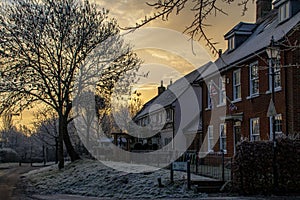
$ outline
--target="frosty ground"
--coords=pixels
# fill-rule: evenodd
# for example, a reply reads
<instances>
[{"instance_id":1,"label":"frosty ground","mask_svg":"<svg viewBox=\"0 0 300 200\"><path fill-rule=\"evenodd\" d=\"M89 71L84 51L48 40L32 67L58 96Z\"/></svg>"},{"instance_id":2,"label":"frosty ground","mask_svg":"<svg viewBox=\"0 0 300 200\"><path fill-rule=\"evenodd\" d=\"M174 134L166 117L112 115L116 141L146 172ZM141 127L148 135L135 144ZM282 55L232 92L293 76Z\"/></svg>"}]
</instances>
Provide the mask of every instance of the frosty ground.
<instances>
[{"instance_id":1,"label":"frosty ground","mask_svg":"<svg viewBox=\"0 0 300 200\"><path fill-rule=\"evenodd\" d=\"M23 182L27 183L26 192L28 194L72 194L86 196L100 197L104 198L131 199L184 198L194 198L205 197L208 195L195 192L192 190L187 190L186 179L186 173L182 172L175 172L174 177L174 183L170 183L170 171L166 169L159 169L153 172L141 173L129 173L118 171L106 166L98 161L85 159L76 162L67 164L63 170L58 170L56 165L32 171L24 175L23 176ZM161 178L163 187L159 187L158 178ZM128 167L147 167L145 166L139 165L132 166L128 165Z\"/></svg>"}]
</instances>

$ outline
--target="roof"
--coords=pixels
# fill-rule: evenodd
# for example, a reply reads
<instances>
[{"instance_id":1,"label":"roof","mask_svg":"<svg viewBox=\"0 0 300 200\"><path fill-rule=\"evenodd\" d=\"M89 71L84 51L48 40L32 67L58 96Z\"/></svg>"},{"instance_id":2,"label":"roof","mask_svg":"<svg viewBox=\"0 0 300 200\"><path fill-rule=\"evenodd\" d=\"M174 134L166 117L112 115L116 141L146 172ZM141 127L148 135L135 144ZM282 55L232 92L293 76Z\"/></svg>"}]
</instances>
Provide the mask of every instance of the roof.
<instances>
[{"instance_id":1,"label":"roof","mask_svg":"<svg viewBox=\"0 0 300 200\"><path fill-rule=\"evenodd\" d=\"M135 119L141 118L147 115L147 114L155 112L161 109L172 105L178 98L180 96L193 84L195 80L203 76L205 76L205 73L209 66L211 66L212 62L208 62L208 63L191 72L178 80L168 87L168 89L158 96L155 97L146 103L142 109L134 118Z\"/></svg>"},{"instance_id":2,"label":"roof","mask_svg":"<svg viewBox=\"0 0 300 200\"><path fill-rule=\"evenodd\" d=\"M273 10L263 22L259 24L253 33L248 39L235 49L230 51L227 51L222 54L220 58L219 58L214 62L220 71L225 69L228 67L237 67L239 62L259 53L267 47L269 46L272 36L273 36L275 41L281 41L293 28L299 24L300 20L300 12L296 13L295 15L283 23L279 23L278 14L277 10ZM215 70L212 74L216 72Z\"/></svg>"},{"instance_id":3,"label":"roof","mask_svg":"<svg viewBox=\"0 0 300 200\"><path fill-rule=\"evenodd\" d=\"M233 34L247 34L247 35L252 33L255 28L256 28L257 24L241 22L238 24L232 29L227 33L224 35L225 39L226 39L232 35Z\"/></svg>"}]
</instances>

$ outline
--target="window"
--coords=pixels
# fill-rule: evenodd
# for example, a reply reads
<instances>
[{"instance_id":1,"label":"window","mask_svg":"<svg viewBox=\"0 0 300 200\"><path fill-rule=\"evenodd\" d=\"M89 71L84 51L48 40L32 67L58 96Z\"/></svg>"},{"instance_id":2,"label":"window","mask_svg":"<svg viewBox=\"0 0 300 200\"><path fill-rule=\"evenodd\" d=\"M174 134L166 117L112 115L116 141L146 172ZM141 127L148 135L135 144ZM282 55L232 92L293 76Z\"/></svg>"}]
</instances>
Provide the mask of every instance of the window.
<instances>
[{"instance_id":1,"label":"window","mask_svg":"<svg viewBox=\"0 0 300 200\"><path fill-rule=\"evenodd\" d=\"M259 141L260 139L260 131L259 118L254 118L250 119L250 140L253 141Z\"/></svg>"},{"instance_id":2,"label":"window","mask_svg":"<svg viewBox=\"0 0 300 200\"><path fill-rule=\"evenodd\" d=\"M241 70L237 70L233 72L233 99L236 100L241 99Z\"/></svg>"},{"instance_id":3,"label":"window","mask_svg":"<svg viewBox=\"0 0 300 200\"><path fill-rule=\"evenodd\" d=\"M211 85L213 84L210 83L207 88L207 109L211 109L212 107L211 91Z\"/></svg>"},{"instance_id":4,"label":"window","mask_svg":"<svg viewBox=\"0 0 300 200\"><path fill-rule=\"evenodd\" d=\"M173 111L172 113L173 110L172 109L168 109L166 112L167 116L166 120L167 118L167 121L172 121L173 119Z\"/></svg>"},{"instance_id":5,"label":"window","mask_svg":"<svg viewBox=\"0 0 300 200\"><path fill-rule=\"evenodd\" d=\"M274 64L274 66L273 65L271 60L268 62L270 62L269 67L269 86L271 92L273 86L272 83L272 67L274 67L274 89L277 90L279 90L281 87L281 75L280 60L277 60L277 58Z\"/></svg>"},{"instance_id":6,"label":"window","mask_svg":"<svg viewBox=\"0 0 300 200\"><path fill-rule=\"evenodd\" d=\"M223 105L226 104L226 91L225 78L226 80L225 76L223 76L219 78L219 105Z\"/></svg>"},{"instance_id":7,"label":"window","mask_svg":"<svg viewBox=\"0 0 300 200\"><path fill-rule=\"evenodd\" d=\"M259 81L258 66L258 62L257 62L250 64L250 96L258 95L259 91Z\"/></svg>"},{"instance_id":8,"label":"window","mask_svg":"<svg viewBox=\"0 0 300 200\"><path fill-rule=\"evenodd\" d=\"M289 1L283 4L279 7L279 13L278 11L279 17L279 22L280 22L284 21L290 17L290 3Z\"/></svg>"},{"instance_id":9,"label":"window","mask_svg":"<svg viewBox=\"0 0 300 200\"><path fill-rule=\"evenodd\" d=\"M226 132L226 124L220 124L220 150L221 150L225 151L223 152L226 153L226 146L227 148L226 137L227 133Z\"/></svg>"},{"instance_id":10,"label":"window","mask_svg":"<svg viewBox=\"0 0 300 200\"><path fill-rule=\"evenodd\" d=\"M235 38L234 37L230 37L228 40L228 50L233 50L235 47Z\"/></svg>"},{"instance_id":11,"label":"window","mask_svg":"<svg viewBox=\"0 0 300 200\"><path fill-rule=\"evenodd\" d=\"M208 133L207 131L208 137L208 150L209 152L213 152L214 143L213 132L213 126L211 125L212 126L208 126Z\"/></svg>"},{"instance_id":12,"label":"window","mask_svg":"<svg viewBox=\"0 0 300 200\"><path fill-rule=\"evenodd\" d=\"M282 116L281 114L277 114L275 117L275 130L276 138L277 136L282 134ZM273 138L273 126L272 117L270 117L270 140L274 139Z\"/></svg>"}]
</instances>

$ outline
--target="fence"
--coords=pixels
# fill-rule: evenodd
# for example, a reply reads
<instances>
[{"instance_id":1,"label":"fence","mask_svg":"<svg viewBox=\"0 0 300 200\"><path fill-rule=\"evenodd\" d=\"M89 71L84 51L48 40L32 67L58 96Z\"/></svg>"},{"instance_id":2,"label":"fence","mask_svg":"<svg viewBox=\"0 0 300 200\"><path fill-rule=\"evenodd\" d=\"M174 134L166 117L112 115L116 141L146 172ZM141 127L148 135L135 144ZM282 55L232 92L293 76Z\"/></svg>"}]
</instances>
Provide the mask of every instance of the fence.
<instances>
[{"instance_id":1,"label":"fence","mask_svg":"<svg viewBox=\"0 0 300 200\"><path fill-rule=\"evenodd\" d=\"M232 157L226 157L224 153L223 152L219 152L209 153L200 157L201 158L198 157L196 152L194 151L188 151L178 160L181 161L185 161L190 160L191 164L191 172L202 176L213 178L218 180L227 181L232 179L231 172Z\"/></svg>"},{"instance_id":2,"label":"fence","mask_svg":"<svg viewBox=\"0 0 300 200\"><path fill-rule=\"evenodd\" d=\"M231 172L232 157L226 157L225 153L219 152L209 153L204 156L199 157L197 151L187 151L179 157L176 161L179 162L185 162L190 160L191 173L207 177L213 178L217 180L227 181L232 179ZM108 155L115 155L107 158L108 160L112 159L112 161L121 161L131 163L142 164L146 164L157 167L162 167L169 166L170 159L174 156L174 152L176 157L177 153L172 151L167 151L155 152L155 156L150 156L148 153L153 152L149 150L136 150L131 152L132 154L124 156L125 155L112 154L114 153ZM144 153L148 154L147 156L138 155ZM101 159L101 155L96 154L100 157L97 157Z\"/></svg>"}]
</instances>

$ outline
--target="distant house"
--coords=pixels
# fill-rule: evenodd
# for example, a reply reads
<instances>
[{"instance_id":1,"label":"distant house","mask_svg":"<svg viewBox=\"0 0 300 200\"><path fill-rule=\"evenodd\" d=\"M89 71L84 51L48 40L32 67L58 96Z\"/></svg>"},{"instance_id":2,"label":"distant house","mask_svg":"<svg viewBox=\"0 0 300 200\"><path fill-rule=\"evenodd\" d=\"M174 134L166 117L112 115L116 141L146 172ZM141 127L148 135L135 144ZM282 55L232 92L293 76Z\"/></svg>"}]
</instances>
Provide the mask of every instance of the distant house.
<instances>
[{"instance_id":1,"label":"distant house","mask_svg":"<svg viewBox=\"0 0 300 200\"><path fill-rule=\"evenodd\" d=\"M194 81L201 77L201 75L211 63L209 63L204 66L191 72L174 83L169 85L167 89L163 86L163 82L158 89L158 95L144 105L141 111L134 117L134 121L139 125L143 127L147 126L151 128L155 135L154 137L148 138L147 142L151 144L156 144L158 148L165 148L165 150L170 150L175 148L178 150L190 148L195 149L199 149L200 140L202 132L202 122L201 118L202 108L202 90L198 84L194 85ZM173 140L177 134L177 139ZM142 141L146 141L145 139L141 139Z\"/></svg>"},{"instance_id":2,"label":"distant house","mask_svg":"<svg viewBox=\"0 0 300 200\"><path fill-rule=\"evenodd\" d=\"M261 140L271 140L273 131L272 117L267 113L276 110L275 123L275 129L276 135L299 133L300 129L300 42L300 3L296 0L276 0L273 4L272 10L272 0L257 0L257 19L255 23L247 23L241 22L228 32L224 37L228 42L228 48L215 62L221 74L220 78L216 79L214 73L208 76L213 84L218 88L218 97L212 100L210 85L207 85L202 79L196 80L203 89L203 119L203 132L207 134L206 141L208 139L207 152L216 152L223 150L230 156L234 155L236 145L239 141L244 140L254 141ZM280 52L276 59L269 59L266 50L270 45L272 38L275 45L278 45ZM226 115L221 115L214 124L210 124L211 112L220 109L226 105ZM275 98L274 99L275 109L269 107L272 94L272 87L274 87ZM274 77L274 86L271 78ZM274 74L272 70L274 65Z\"/></svg>"}]
</instances>

